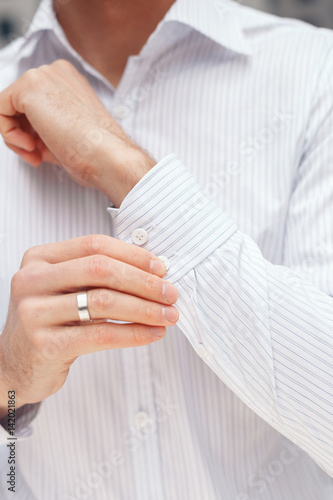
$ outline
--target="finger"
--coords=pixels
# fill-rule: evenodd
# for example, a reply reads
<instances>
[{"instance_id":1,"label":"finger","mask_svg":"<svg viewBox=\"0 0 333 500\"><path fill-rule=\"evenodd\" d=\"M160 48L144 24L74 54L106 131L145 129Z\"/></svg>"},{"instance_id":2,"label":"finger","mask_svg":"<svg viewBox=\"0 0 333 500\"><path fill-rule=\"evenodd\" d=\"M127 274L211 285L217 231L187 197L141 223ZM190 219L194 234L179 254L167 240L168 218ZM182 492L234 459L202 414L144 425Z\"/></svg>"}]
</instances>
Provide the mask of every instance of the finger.
<instances>
[{"instance_id":1,"label":"finger","mask_svg":"<svg viewBox=\"0 0 333 500\"><path fill-rule=\"evenodd\" d=\"M19 148L30 152L34 151L36 146L35 141L31 133L30 133L22 128L20 117L7 117L0 114L0 132L3 137L5 142Z\"/></svg>"},{"instance_id":2,"label":"finger","mask_svg":"<svg viewBox=\"0 0 333 500\"><path fill-rule=\"evenodd\" d=\"M14 97L19 85L16 82L10 86L6 89L0 93L0 115L7 117L12 117L16 116L18 112L24 112L21 110L19 110L17 105L14 105Z\"/></svg>"},{"instance_id":3,"label":"finger","mask_svg":"<svg viewBox=\"0 0 333 500\"><path fill-rule=\"evenodd\" d=\"M34 167L36 167L40 165L42 160L41 157L40 153L38 151L30 152L27 151L19 148L8 143L6 143L7 147L14 152L19 156L27 163Z\"/></svg>"},{"instance_id":4,"label":"finger","mask_svg":"<svg viewBox=\"0 0 333 500\"><path fill-rule=\"evenodd\" d=\"M48 148L36 132L35 136L36 146L36 151L38 151L40 155L41 161L44 162L51 164L56 164L54 165L62 166L61 163L56 157Z\"/></svg>"},{"instance_id":5,"label":"finger","mask_svg":"<svg viewBox=\"0 0 333 500\"><path fill-rule=\"evenodd\" d=\"M88 298L88 310L92 320L104 320L108 319L155 326L171 326L177 322L179 315L178 311L175 307L167 306L112 290L106 289L94 289L87 292ZM64 325L70 322L80 321L77 302L77 293L54 296L49 296L38 301L38 305L32 306L34 317L38 316L38 321L39 325L52 326Z\"/></svg>"},{"instance_id":6,"label":"finger","mask_svg":"<svg viewBox=\"0 0 333 500\"><path fill-rule=\"evenodd\" d=\"M149 326L137 324L132 324L120 325L108 322L101 323L92 323L82 324L78 326L64 327L55 330L52 341L55 347L62 351L69 359L78 356L104 350L143 346L154 342L161 339L165 334L165 327L157 326Z\"/></svg>"},{"instance_id":7,"label":"finger","mask_svg":"<svg viewBox=\"0 0 333 500\"><path fill-rule=\"evenodd\" d=\"M147 272L162 276L167 272L164 263L148 251L137 246L126 243L109 236L96 234L77 238L61 242L53 243L32 248L26 252L23 260L22 265L26 265L30 263L35 264L37 260L42 260L52 264L59 263L94 255L103 255L134 266Z\"/></svg>"},{"instance_id":8,"label":"finger","mask_svg":"<svg viewBox=\"0 0 333 500\"><path fill-rule=\"evenodd\" d=\"M8 148L12 150L26 162L33 166L39 166L44 161L51 163L58 162L54 156L48 149L30 124L25 115L20 115L13 117L5 117L0 115L0 131Z\"/></svg>"},{"instance_id":9,"label":"finger","mask_svg":"<svg viewBox=\"0 0 333 500\"><path fill-rule=\"evenodd\" d=\"M59 294L92 288L106 288L114 290L165 304L172 304L177 300L178 296L177 288L160 278L128 264L102 255L97 255L51 265L43 265L27 267L21 271L20 286L23 295L28 288L30 295L41 295Z\"/></svg>"}]
</instances>

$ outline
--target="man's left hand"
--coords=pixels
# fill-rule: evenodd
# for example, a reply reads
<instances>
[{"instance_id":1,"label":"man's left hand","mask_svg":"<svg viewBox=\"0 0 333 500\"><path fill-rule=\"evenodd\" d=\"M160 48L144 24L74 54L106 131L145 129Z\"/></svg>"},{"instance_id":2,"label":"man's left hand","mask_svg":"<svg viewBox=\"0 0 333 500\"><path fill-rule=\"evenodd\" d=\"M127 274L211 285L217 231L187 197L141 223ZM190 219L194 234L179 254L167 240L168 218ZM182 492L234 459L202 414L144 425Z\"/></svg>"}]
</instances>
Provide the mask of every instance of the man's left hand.
<instances>
[{"instance_id":1,"label":"man's left hand","mask_svg":"<svg viewBox=\"0 0 333 500\"><path fill-rule=\"evenodd\" d=\"M59 60L52 64L29 70L13 84L0 94L0 131L7 146L29 164L36 167L45 162L61 165L74 180L83 186L95 188L105 193L115 206L119 207L124 198L135 185L156 163L138 146L131 141L104 107L87 80L68 61Z\"/></svg>"}]
</instances>

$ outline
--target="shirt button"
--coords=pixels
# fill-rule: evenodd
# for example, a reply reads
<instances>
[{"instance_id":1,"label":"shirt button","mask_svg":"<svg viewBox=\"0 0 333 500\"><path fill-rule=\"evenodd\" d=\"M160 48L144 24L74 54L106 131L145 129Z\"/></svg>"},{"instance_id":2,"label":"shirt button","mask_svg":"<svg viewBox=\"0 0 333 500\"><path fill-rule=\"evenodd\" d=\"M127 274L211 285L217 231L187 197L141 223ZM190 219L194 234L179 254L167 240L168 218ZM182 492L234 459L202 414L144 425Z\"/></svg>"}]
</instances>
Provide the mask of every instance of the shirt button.
<instances>
[{"instance_id":1,"label":"shirt button","mask_svg":"<svg viewBox=\"0 0 333 500\"><path fill-rule=\"evenodd\" d=\"M164 256L158 256L159 259L165 264L166 270L167 272L170 266L170 264L168 258Z\"/></svg>"},{"instance_id":2,"label":"shirt button","mask_svg":"<svg viewBox=\"0 0 333 500\"><path fill-rule=\"evenodd\" d=\"M140 246L144 245L148 240L149 239L147 231L141 228L138 228L132 232L132 242L137 245Z\"/></svg>"},{"instance_id":3,"label":"shirt button","mask_svg":"<svg viewBox=\"0 0 333 500\"><path fill-rule=\"evenodd\" d=\"M113 108L112 113L113 117L117 120L121 120L127 117L129 112L129 108L125 105L118 105Z\"/></svg>"},{"instance_id":4,"label":"shirt button","mask_svg":"<svg viewBox=\"0 0 333 500\"><path fill-rule=\"evenodd\" d=\"M150 419L149 418L148 414L146 412L140 411L142 412L138 412L135 417L134 422L137 428L145 428L148 423Z\"/></svg>"},{"instance_id":5,"label":"shirt button","mask_svg":"<svg viewBox=\"0 0 333 500\"><path fill-rule=\"evenodd\" d=\"M197 354L202 358L207 358L209 355L209 353L205 346L201 343L200 343L197 348Z\"/></svg>"}]
</instances>

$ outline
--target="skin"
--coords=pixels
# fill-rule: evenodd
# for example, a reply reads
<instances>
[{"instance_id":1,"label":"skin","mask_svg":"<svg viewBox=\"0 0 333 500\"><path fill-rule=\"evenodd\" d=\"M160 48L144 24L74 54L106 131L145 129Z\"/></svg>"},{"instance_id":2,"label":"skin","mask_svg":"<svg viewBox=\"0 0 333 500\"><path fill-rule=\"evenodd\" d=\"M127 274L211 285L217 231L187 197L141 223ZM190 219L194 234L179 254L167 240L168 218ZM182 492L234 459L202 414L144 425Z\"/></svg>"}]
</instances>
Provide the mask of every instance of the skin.
<instances>
[{"instance_id":1,"label":"skin","mask_svg":"<svg viewBox=\"0 0 333 500\"><path fill-rule=\"evenodd\" d=\"M59 21L63 28L69 41L76 51L80 54L115 86L119 83L129 56L138 54L153 31L169 9L175 0L63 0L55 5Z\"/></svg>"},{"instance_id":2,"label":"skin","mask_svg":"<svg viewBox=\"0 0 333 500\"><path fill-rule=\"evenodd\" d=\"M16 407L41 401L60 389L65 382L71 365L81 355L102 350L145 345L160 339L165 333L165 327L175 324L178 319L178 310L173 306L178 296L176 288L164 280L165 268L162 262L143 249L100 234L33 248L25 252L20 269L12 278L10 302L6 324L0 339L0 418L7 413L7 394L9 390L16 390ZM74 181L86 187L101 190L118 208L133 186L157 163L137 145L132 142L105 109L84 77L68 61L58 61L50 65L30 70L0 95L0 132L7 146L33 167L41 166L44 161L62 166ZM129 55L138 53L151 33L173 2L143 0L138 2L105 0L62 0L61 5L56 5L59 20L75 49L115 85L119 82ZM93 322L79 323L76 299L77 293L88 289L88 307ZM129 322L126 326L105 322L107 318Z\"/></svg>"},{"instance_id":3,"label":"skin","mask_svg":"<svg viewBox=\"0 0 333 500\"><path fill-rule=\"evenodd\" d=\"M174 324L178 317L178 311L172 305L177 298L177 290L160 277L164 272L162 263L145 250L103 235L94 235L28 249L23 258L21 268L12 278L11 298L6 325L0 340L1 390L5 403L8 390L16 390L16 407L40 401L59 390L65 382L71 365L81 355L102 350L144 345L160 339L165 333L165 326ZM79 323L77 310L76 291L88 290L89 311L93 322ZM106 317L134 323L129 325L119 325L103 321ZM151 266L153 261L156 265L153 275ZM5 415L6 402L2 408Z\"/></svg>"}]
</instances>

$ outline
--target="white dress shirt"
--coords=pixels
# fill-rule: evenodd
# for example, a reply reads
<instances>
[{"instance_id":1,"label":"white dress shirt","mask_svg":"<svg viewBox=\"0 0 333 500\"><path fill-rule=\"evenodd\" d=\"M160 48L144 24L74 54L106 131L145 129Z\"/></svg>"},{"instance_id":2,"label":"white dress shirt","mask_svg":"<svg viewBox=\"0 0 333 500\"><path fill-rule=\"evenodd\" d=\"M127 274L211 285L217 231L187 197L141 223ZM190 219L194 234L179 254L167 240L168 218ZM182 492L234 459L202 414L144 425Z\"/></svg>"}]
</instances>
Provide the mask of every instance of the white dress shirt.
<instances>
[{"instance_id":1,"label":"white dress shirt","mask_svg":"<svg viewBox=\"0 0 333 500\"><path fill-rule=\"evenodd\" d=\"M28 69L65 57L86 76L109 112L117 119L127 134L155 158L158 163L134 188L117 211L101 193L78 186L60 169L47 165L33 170L1 143L0 222L0 323L5 324L12 275L18 270L24 251L32 246L100 232L134 244L145 242L143 247L168 260L169 267L166 277L178 287L180 319L161 341L144 347L100 352L77 359L63 388L40 405L24 407L17 418L17 443L16 496L7 490L8 433L1 428L0 499L50 500L333 500L333 57L333 33L300 22L280 19L225 0L177 0L138 55L130 57L119 86L115 89L71 48L53 13L50 0L44 0L27 35L0 53L0 89L5 88Z\"/></svg>"}]
</instances>

